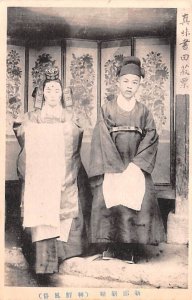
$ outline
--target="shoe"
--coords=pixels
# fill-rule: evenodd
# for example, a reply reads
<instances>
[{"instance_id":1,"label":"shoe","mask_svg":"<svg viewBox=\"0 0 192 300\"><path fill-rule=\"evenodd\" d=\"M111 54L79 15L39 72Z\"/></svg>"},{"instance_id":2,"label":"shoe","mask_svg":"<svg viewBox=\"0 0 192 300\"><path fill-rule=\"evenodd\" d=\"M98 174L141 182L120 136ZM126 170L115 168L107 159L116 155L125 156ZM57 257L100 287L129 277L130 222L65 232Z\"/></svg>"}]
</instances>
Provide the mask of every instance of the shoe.
<instances>
[{"instance_id":1,"label":"shoe","mask_svg":"<svg viewBox=\"0 0 192 300\"><path fill-rule=\"evenodd\" d=\"M107 250L103 252L103 254L102 259L105 260L111 260L116 258L115 255L115 253L111 250L108 248Z\"/></svg>"},{"instance_id":2,"label":"shoe","mask_svg":"<svg viewBox=\"0 0 192 300\"><path fill-rule=\"evenodd\" d=\"M135 264L136 263L134 255L132 254L130 257L130 258L124 260L126 263L131 264Z\"/></svg>"},{"instance_id":3,"label":"shoe","mask_svg":"<svg viewBox=\"0 0 192 300\"><path fill-rule=\"evenodd\" d=\"M136 262L135 256L133 251L129 251L131 252L124 252L120 254L118 258L127 263L131 264L135 264Z\"/></svg>"}]
</instances>

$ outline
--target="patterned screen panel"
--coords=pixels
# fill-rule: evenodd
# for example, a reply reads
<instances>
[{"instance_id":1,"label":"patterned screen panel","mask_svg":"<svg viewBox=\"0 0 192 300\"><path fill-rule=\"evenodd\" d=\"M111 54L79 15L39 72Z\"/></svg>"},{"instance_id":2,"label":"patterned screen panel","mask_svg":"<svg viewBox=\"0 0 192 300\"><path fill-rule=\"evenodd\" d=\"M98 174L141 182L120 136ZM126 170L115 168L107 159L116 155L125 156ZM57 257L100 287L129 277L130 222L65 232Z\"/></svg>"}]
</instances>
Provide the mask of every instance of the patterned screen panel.
<instances>
[{"instance_id":1,"label":"patterned screen panel","mask_svg":"<svg viewBox=\"0 0 192 300\"><path fill-rule=\"evenodd\" d=\"M145 70L145 78L141 82L140 88L137 96L139 101L143 102L152 112L155 120L160 139L159 147L156 164L155 168L153 172L153 176L155 183L166 184L170 184L170 113L171 109L170 92L170 84L171 80L170 75L171 70L170 61L170 44L167 39L151 38L140 38L135 40L135 55L140 58L142 65Z\"/></svg>"},{"instance_id":2,"label":"patterned screen panel","mask_svg":"<svg viewBox=\"0 0 192 300\"><path fill-rule=\"evenodd\" d=\"M103 42L101 46L101 105L103 105L107 98L108 100L112 99L117 93L116 78L116 71L118 66L122 63L123 57L132 55L131 54L131 42L130 40L127 40L123 41L115 41Z\"/></svg>"},{"instance_id":3,"label":"patterned screen panel","mask_svg":"<svg viewBox=\"0 0 192 300\"><path fill-rule=\"evenodd\" d=\"M25 78L25 48L21 46L11 45L7 45L7 67L6 90L6 133L7 139L14 138L14 134L12 128L13 121L20 115L24 113L24 100Z\"/></svg>"},{"instance_id":4,"label":"patterned screen panel","mask_svg":"<svg viewBox=\"0 0 192 300\"><path fill-rule=\"evenodd\" d=\"M47 66L56 66L59 68L60 72L60 79L61 77L61 47L59 46L48 46L40 49L34 48L30 48L29 53L29 78L28 99L28 111L30 111L34 110L34 99L32 96L35 87L38 87L41 82L45 79L44 75L44 71Z\"/></svg>"},{"instance_id":5,"label":"patterned screen panel","mask_svg":"<svg viewBox=\"0 0 192 300\"><path fill-rule=\"evenodd\" d=\"M71 88L74 104L75 113L79 120L79 124L81 125L84 130L84 141L90 141L92 134L93 128L96 122L97 116L97 73L98 55L97 42L73 40L75 41L68 40L66 48L66 74L65 76L66 86Z\"/></svg>"}]
</instances>

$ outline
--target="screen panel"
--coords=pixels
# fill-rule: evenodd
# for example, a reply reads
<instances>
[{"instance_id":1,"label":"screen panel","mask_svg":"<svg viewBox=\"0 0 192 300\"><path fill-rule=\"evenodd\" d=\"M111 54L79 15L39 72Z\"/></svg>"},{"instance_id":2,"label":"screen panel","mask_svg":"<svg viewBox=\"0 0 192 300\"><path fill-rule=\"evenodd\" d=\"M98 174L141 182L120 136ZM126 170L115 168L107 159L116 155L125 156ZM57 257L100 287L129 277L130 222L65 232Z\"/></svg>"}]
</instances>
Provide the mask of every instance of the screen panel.
<instances>
[{"instance_id":1,"label":"screen panel","mask_svg":"<svg viewBox=\"0 0 192 300\"><path fill-rule=\"evenodd\" d=\"M142 66L145 70L145 77L142 81L137 95L139 101L143 102L152 112L160 139L155 168L152 174L155 184L170 184L171 182L171 116L171 70L170 47L169 40L162 38L135 38L135 47L134 51L136 56L140 58Z\"/></svg>"}]
</instances>

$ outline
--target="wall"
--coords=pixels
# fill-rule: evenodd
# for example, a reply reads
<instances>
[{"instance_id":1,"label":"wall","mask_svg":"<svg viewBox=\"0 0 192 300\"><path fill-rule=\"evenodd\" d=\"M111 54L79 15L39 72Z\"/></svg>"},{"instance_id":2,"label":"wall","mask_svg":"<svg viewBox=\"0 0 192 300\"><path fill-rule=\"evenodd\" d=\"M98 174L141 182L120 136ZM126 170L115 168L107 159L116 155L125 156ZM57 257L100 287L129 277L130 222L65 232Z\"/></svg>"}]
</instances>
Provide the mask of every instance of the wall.
<instances>
[{"instance_id":1,"label":"wall","mask_svg":"<svg viewBox=\"0 0 192 300\"><path fill-rule=\"evenodd\" d=\"M190 107L189 105L190 101L189 97L190 93L190 53L191 20L192 20L191 10L181 8L177 10L177 33L175 57L175 74L177 74L176 79L175 91L176 95L175 100L175 122L176 136L175 140L176 160L176 202L175 213L170 213L168 217L168 228L167 241L170 243L176 243L189 244L189 193L188 189L189 175L189 129Z\"/></svg>"}]
</instances>

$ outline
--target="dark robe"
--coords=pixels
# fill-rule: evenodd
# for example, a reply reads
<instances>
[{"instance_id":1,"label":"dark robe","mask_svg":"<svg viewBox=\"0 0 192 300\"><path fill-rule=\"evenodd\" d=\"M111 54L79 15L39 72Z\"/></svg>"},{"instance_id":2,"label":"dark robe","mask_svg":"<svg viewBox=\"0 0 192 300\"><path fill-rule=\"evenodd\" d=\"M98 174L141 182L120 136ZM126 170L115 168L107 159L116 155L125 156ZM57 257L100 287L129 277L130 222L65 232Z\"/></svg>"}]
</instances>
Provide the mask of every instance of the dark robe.
<instances>
[{"instance_id":1,"label":"dark robe","mask_svg":"<svg viewBox=\"0 0 192 300\"><path fill-rule=\"evenodd\" d=\"M78 215L74 217L72 223L67 242L63 242L55 238L44 239L32 243L30 229L28 228L23 231L23 251L28 261L36 273L41 274L58 272L59 263L65 259L72 257L81 255L85 250L88 244L87 232L90 215L91 198L92 198L91 192L89 187L88 178L80 158L80 151L83 132L75 123L72 124L73 140L73 145L67 148L66 152L69 158L66 168L69 176L70 174L70 168L72 173L76 167L77 171L78 202L79 209ZM21 147L17 163L18 176L22 182L22 188L24 192L25 176L25 135L21 123L14 123L13 128L16 136ZM67 212L66 205L71 209L72 204L65 194L63 198L61 195L61 209L60 218L64 216L65 218L70 217L70 210ZM25 116L25 122L31 121L29 122L41 123L41 110L37 109L36 111L27 113ZM23 206L25 205L22 192L21 206L23 210ZM63 117L62 122L65 122L65 114L63 109ZM56 119L50 122L59 122ZM21 213L23 216L23 211Z\"/></svg>"},{"instance_id":2,"label":"dark robe","mask_svg":"<svg viewBox=\"0 0 192 300\"><path fill-rule=\"evenodd\" d=\"M89 176L92 188L93 198L91 217L91 229L90 238L92 243L131 243L156 244L165 240L165 232L156 196L153 182L151 176L155 163L158 145L158 135L156 131L155 124L151 113L143 103L137 102L134 107L129 113L119 107L116 100L106 102L102 108L96 125L94 131L92 139ZM104 201L102 186L105 173L120 173L124 171L131 161L135 164L142 170L145 177L145 193L140 212L124 206L118 205L107 209ZM135 189L139 189L139 186L135 185Z\"/></svg>"}]
</instances>

